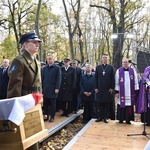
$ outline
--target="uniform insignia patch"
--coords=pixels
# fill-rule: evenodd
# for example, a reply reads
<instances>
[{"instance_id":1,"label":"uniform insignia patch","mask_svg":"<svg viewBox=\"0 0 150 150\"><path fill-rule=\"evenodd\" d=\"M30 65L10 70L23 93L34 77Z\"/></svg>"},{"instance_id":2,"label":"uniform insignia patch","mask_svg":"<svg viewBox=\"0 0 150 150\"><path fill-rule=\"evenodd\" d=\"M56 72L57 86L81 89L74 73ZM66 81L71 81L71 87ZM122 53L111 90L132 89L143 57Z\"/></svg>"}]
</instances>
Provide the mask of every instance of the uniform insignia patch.
<instances>
[{"instance_id":1,"label":"uniform insignia patch","mask_svg":"<svg viewBox=\"0 0 150 150\"><path fill-rule=\"evenodd\" d=\"M12 66L11 71L12 72L13 72L18 69L17 68L16 66Z\"/></svg>"}]
</instances>

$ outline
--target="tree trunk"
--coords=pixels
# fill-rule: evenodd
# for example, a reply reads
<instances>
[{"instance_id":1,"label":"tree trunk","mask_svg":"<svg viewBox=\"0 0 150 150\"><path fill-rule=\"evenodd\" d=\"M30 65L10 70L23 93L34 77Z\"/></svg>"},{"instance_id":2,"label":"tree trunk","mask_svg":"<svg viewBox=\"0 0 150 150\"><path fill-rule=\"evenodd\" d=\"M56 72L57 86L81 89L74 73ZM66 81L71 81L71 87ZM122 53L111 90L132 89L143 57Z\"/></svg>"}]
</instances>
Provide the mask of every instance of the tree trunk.
<instances>
[{"instance_id":1,"label":"tree trunk","mask_svg":"<svg viewBox=\"0 0 150 150\"><path fill-rule=\"evenodd\" d=\"M38 5L36 16L35 29L36 32L39 37L40 37L39 34L39 21L40 9L42 0L39 0ZM43 57L42 54L43 56L42 51L42 47L40 43L39 50L39 59L38 57L39 61L42 61Z\"/></svg>"}]
</instances>

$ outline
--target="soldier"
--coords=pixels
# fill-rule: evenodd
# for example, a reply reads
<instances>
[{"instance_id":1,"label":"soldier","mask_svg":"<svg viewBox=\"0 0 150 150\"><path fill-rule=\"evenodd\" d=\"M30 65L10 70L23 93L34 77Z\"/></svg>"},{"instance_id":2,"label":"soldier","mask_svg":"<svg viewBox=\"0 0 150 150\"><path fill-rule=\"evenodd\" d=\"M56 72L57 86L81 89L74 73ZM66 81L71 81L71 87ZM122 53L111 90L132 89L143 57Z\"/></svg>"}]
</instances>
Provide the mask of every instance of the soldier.
<instances>
[{"instance_id":1,"label":"soldier","mask_svg":"<svg viewBox=\"0 0 150 150\"><path fill-rule=\"evenodd\" d=\"M37 60L34 54L38 52L39 44L41 41L38 37L35 32L30 32L22 35L19 43L21 44L23 49L23 53L15 58L13 60L10 67L9 66L8 74L10 79L9 79L7 95L8 98L17 97L22 96L27 94L32 93L40 92L41 82L41 69L40 64Z\"/></svg>"},{"instance_id":2,"label":"soldier","mask_svg":"<svg viewBox=\"0 0 150 150\"><path fill-rule=\"evenodd\" d=\"M7 94L7 96L8 98L17 97L32 93L36 93L40 92L41 84L41 69L40 62L38 62L34 54L38 52L39 45L41 41L38 37L35 32L30 32L22 35L19 43L22 45L22 50L23 50L22 54L13 59L8 71L9 79ZM28 148L28 150L35 150L39 149L38 143L35 143L35 144Z\"/></svg>"}]
</instances>

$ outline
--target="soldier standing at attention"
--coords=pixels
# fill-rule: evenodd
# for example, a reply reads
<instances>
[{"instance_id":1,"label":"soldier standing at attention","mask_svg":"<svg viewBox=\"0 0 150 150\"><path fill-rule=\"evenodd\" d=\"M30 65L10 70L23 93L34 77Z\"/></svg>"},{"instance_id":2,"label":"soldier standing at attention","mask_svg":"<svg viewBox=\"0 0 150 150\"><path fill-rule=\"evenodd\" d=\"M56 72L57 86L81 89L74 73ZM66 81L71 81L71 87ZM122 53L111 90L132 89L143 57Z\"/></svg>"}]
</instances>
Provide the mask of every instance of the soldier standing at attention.
<instances>
[{"instance_id":1,"label":"soldier standing at attention","mask_svg":"<svg viewBox=\"0 0 150 150\"><path fill-rule=\"evenodd\" d=\"M34 54L38 52L39 44L41 41L38 37L35 32L30 32L22 35L19 43L22 45L23 50L22 54L13 59L13 60L10 67L9 66L8 74L10 79L9 80L7 96L9 98L22 96L27 94L40 92L41 82L41 71L40 64L37 60Z\"/></svg>"},{"instance_id":2,"label":"soldier standing at attention","mask_svg":"<svg viewBox=\"0 0 150 150\"><path fill-rule=\"evenodd\" d=\"M41 69L40 62L38 62L35 56L35 55L38 51L39 47L39 45L41 41L38 37L35 32L28 32L30 33L23 34L20 39L20 42L19 42L22 46L22 50L23 50L22 54L21 54L15 58L13 60L10 66L8 71L9 79L8 87L7 92L7 96L8 98L17 97L32 93L38 93L40 92L41 84ZM35 150L39 149L38 146L38 144L37 143L27 149L30 150Z\"/></svg>"}]
</instances>

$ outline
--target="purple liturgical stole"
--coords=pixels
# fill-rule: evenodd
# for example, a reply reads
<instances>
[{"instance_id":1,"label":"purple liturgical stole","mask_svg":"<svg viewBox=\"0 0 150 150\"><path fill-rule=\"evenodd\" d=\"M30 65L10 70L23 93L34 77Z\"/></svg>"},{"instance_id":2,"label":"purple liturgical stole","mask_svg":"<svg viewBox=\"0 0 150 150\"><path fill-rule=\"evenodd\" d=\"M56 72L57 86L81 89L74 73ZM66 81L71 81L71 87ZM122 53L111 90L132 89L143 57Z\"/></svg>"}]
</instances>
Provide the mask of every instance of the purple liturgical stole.
<instances>
[{"instance_id":1,"label":"purple liturgical stole","mask_svg":"<svg viewBox=\"0 0 150 150\"><path fill-rule=\"evenodd\" d=\"M147 95L148 103L150 106L150 93L147 89Z\"/></svg>"},{"instance_id":2,"label":"purple liturgical stole","mask_svg":"<svg viewBox=\"0 0 150 150\"><path fill-rule=\"evenodd\" d=\"M119 78L120 92L120 107L124 108L125 106L125 90L124 79L125 81L124 72L124 68L122 67L120 68L119 69ZM133 107L134 103L135 95L134 80L134 70L133 69L129 67L128 69L129 69L130 84L131 88L130 87L131 92L130 90L131 96L131 104Z\"/></svg>"},{"instance_id":3,"label":"purple liturgical stole","mask_svg":"<svg viewBox=\"0 0 150 150\"><path fill-rule=\"evenodd\" d=\"M150 106L150 93L146 88L146 80L150 80L149 78L150 70L150 66L148 67L144 70L144 72L142 77L142 81L140 87L138 98L136 106L136 113L140 113L147 112L147 111L148 102Z\"/></svg>"},{"instance_id":4,"label":"purple liturgical stole","mask_svg":"<svg viewBox=\"0 0 150 150\"><path fill-rule=\"evenodd\" d=\"M140 113L147 112L147 108L146 105L147 107L146 94L146 84L143 82L145 82L142 78L142 81L140 85L140 88L137 102L136 107L136 113Z\"/></svg>"}]
</instances>

